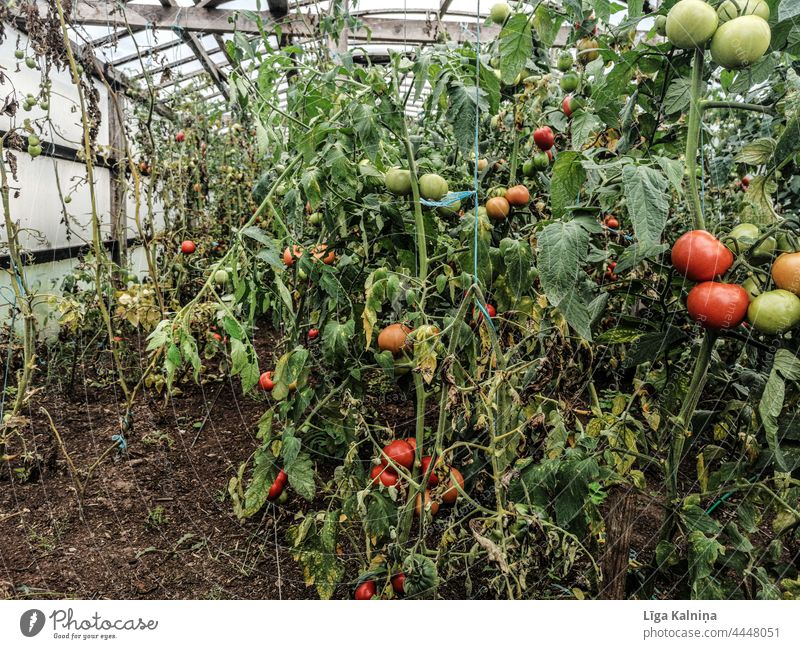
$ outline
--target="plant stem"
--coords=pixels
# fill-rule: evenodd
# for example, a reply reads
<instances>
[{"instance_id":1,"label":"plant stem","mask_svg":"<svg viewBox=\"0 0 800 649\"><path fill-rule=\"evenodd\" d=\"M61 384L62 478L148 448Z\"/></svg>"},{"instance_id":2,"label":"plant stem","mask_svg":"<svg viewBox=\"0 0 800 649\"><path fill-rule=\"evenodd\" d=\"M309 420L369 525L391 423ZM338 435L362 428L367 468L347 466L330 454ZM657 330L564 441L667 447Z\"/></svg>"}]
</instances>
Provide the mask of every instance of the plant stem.
<instances>
[{"instance_id":1,"label":"plant stem","mask_svg":"<svg viewBox=\"0 0 800 649\"><path fill-rule=\"evenodd\" d=\"M701 111L713 108L727 108L744 110L763 113L765 114L774 115L775 111L772 107L749 103L730 101L703 101L700 105Z\"/></svg>"},{"instance_id":2,"label":"plant stem","mask_svg":"<svg viewBox=\"0 0 800 649\"><path fill-rule=\"evenodd\" d=\"M694 55L691 78L690 99L687 128L685 160L686 172L688 176L689 196L689 203L694 229L705 229L705 223L700 200L698 184L696 175L697 163L697 155L701 122L701 108L700 97L703 85L703 74L704 54L702 49L696 49Z\"/></svg>"}]
</instances>

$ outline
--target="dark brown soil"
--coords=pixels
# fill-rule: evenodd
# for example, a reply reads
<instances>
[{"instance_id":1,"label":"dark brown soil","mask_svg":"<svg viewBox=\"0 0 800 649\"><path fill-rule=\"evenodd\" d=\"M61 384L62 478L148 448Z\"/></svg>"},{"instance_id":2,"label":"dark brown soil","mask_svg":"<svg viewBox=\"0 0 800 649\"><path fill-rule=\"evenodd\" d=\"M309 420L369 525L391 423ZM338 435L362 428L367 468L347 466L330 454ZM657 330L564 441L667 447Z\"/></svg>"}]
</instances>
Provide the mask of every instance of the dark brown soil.
<instances>
[{"instance_id":1,"label":"dark brown soil","mask_svg":"<svg viewBox=\"0 0 800 649\"><path fill-rule=\"evenodd\" d=\"M28 482L5 477L0 483L0 597L161 598L314 598L317 593L304 585L300 570L285 548L284 529L292 517L292 501L283 509L269 508L263 516L241 524L233 515L230 501L224 499L228 480L255 447L254 428L264 408L263 402L242 397L238 384L210 385L166 403L155 394L147 395L136 406L129 454L110 453L94 472L83 499L83 520L66 460L60 452L40 406L48 410L74 465L84 472L113 443L110 437L118 431L118 404L113 389L97 390L71 401L59 396L43 399L41 393L34 398L37 410L28 412L30 437L35 439L40 460Z\"/></svg>"}]
</instances>

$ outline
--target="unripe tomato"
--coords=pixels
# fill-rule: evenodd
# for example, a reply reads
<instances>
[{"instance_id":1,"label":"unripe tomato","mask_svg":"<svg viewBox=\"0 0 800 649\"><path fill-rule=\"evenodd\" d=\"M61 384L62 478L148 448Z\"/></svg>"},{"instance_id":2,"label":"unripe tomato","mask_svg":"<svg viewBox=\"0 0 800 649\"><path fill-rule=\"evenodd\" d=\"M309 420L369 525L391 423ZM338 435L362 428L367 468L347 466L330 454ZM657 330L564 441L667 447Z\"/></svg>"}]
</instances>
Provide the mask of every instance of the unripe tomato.
<instances>
[{"instance_id":1,"label":"unripe tomato","mask_svg":"<svg viewBox=\"0 0 800 649\"><path fill-rule=\"evenodd\" d=\"M181 247L181 252L184 254L189 255L194 253L196 249L196 245L192 240L187 240L182 242Z\"/></svg>"},{"instance_id":2,"label":"unripe tomato","mask_svg":"<svg viewBox=\"0 0 800 649\"><path fill-rule=\"evenodd\" d=\"M726 273L733 263L733 255L729 249L710 233L704 230L694 230L686 233L677 240L672 248L671 259L674 266L678 271L690 280L698 282L711 280Z\"/></svg>"},{"instance_id":3,"label":"unripe tomato","mask_svg":"<svg viewBox=\"0 0 800 649\"><path fill-rule=\"evenodd\" d=\"M405 578L404 573L401 572L391 577L391 584L393 589L395 593L400 594L404 594L404 584Z\"/></svg>"},{"instance_id":4,"label":"unripe tomato","mask_svg":"<svg viewBox=\"0 0 800 649\"><path fill-rule=\"evenodd\" d=\"M373 580L366 580L357 586L354 597L357 600L371 600L376 594L376 586Z\"/></svg>"},{"instance_id":5,"label":"unripe tomato","mask_svg":"<svg viewBox=\"0 0 800 649\"><path fill-rule=\"evenodd\" d=\"M229 275L227 271L222 269L215 271L214 278L214 282L218 285L225 285L229 280Z\"/></svg>"},{"instance_id":6,"label":"unripe tomato","mask_svg":"<svg viewBox=\"0 0 800 649\"><path fill-rule=\"evenodd\" d=\"M415 512L417 516L421 516L424 509L429 508L431 515L436 515L439 509L439 503L431 499L430 489L426 489L424 493L424 504L421 494L417 494L415 504Z\"/></svg>"},{"instance_id":7,"label":"unripe tomato","mask_svg":"<svg viewBox=\"0 0 800 649\"><path fill-rule=\"evenodd\" d=\"M270 391L274 388L275 382L271 379L272 375L272 371L266 371L260 375L259 381L259 385L262 390L266 391Z\"/></svg>"},{"instance_id":8,"label":"unripe tomato","mask_svg":"<svg viewBox=\"0 0 800 649\"><path fill-rule=\"evenodd\" d=\"M672 45L680 49L693 49L704 46L717 30L718 22L717 14L713 7L701 0L681 0L668 11L666 26L666 35Z\"/></svg>"},{"instance_id":9,"label":"unripe tomato","mask_svg":"<svg viewBox=\"0 0 800 649\"><path fill-rule=\"evenodd\" d=\"M370 475L373 485L382 484L387 487L394 486L398 483L399 478L397 472L392 468L384 464L373 466Z\"/></svg>"},{"instance_id":10,"label":"unripe tomato","mask_svg":"<svg viewBox=\"0 0 800 649\"><path fill-rule=\"evenodd\" d=\"M414 459L414 451L405 440L395 440L382 449L382 454L396 464L410 470L413 465Z\"/></svg>"},{"instance_id":11,"label":"unripe tomato","mask_svg":"<svg viewBox=\"0 0 800 649\"><path fill-rule=\"evenodd\" d=\"M530 199L529 190L523 185L517 185L508 189L506 193L505 198L510 206L520 207L527 205Z\"/></svg>"},{"instance_id":12,"label":"unripe tomato","mask_svg":"<svg viewBox=\"0 0 800 649\"><path fill-rule=\"evenodd\" d=\"M726 69L739 69L749 67L764 55L769 47L771 39L771 29L765 19L755 15L747 15L736 18L725 23L714 33L711 44L711 52L713 60Z\"/></svg>"},{"instance_id":13,"label":"unripe tomato","mask_svg":"<svg viewBox=\"0 0 800 649\"><path fill-rule=\"evenodd\" d=\"M552 156L552 149L550 149L545 152L541 152L534 155L533 160L533 165L534 169L541 171L545 170L549 167Z\"/></svg>"},{"instance_id":14,"label":"unripe tomato","mask_svg":"<svg viewBox=\"0 0 800 649\"><path fill-rule=\"evenodd\" d=\"M578 61L584 65L597 59L600 54L597 50L599 46L598 42L591 38L582 38L577 41L576 45Z\"/></svg>"},{"instance_id":15,"label":"unripe tomato","mask_svg":"<svg viewBox=\"0 0 800 649\"><path fill-rule=\"evenodd\" d=\"M743 281L742 286L745 290L747 292L748 296L751 301L760 294L761 294L763 287L762 283L755 277L748 277Z\"/></svg>"},{"instance_id":16,"label":"unripe tomato","mask_svg":"<svg viewBox=\"0 0 800 649\"><path fill-rule=\"evenodd\" d=\"M661 36L666 36L666 29L667 17L662 15L658 15L655 20L655 29L657 34Z\"/></svg>"},{"instance_id":17,"label":"unripe tomato","mask_svg":"<svg viewBox=\"0 0 800 649\"><path fill-rule=\"evenodd\" d=\"M508 215L510 211L510 205L508 200L504 197L496 197L488 200L485 205L487 214L490 218L497 220L504 220Z\"/></svg>"},{"instance_id":18,"label":"unripe tomato","mask_svg":"<svg viewBox=\"0 0 800 649\"><path fill-rule=\"evenodd\" d=\"M451 467L450 470L450 479L448 484L451 485L449 489L442 494L442 500L444 504L452 505L456 501L459 494L458 489L454 486L456 482L461 487L462 491L464 487L464 478L459 470Z\"/></svg>"},{"instance_id":19,"label":"unripe tomato","mask_svg":"<svg viewBox=\"0 0 800 649\"><path fill-rule=\"evenodd\" d=\"M490 10L490 18L495 24L502 25L511 13L511 8L507 2L500 2L493 5Z\"/></svg>"},{"instance_id":20,"label":"unripe tomato","mask_svg":"<svg viewBox=\"0 0 800 649\"><path fill-rule=\"evenodd\" d=\"M717 329L729 329L739 326L747 314L749 303L749 297L745 289L738 285L708 281L696 285L689 293L687 301L687 310L692 318L706 328Z\"/></svg>"},{"instance_id":21,"label":"unripe tomato","mask_svg":"<svg viewBox=\"0 0 800 649\"><path fill-rule=\"evenodd\" d=\"M448 193L448 184L442 177L437 174L425 174L419 178L419 190L422 197L428 200L438 201Z\"/></svg>"},{"instance_id":22,"label":"unripe tomato","mask_svg":"<svg viewBox=\"0 0 800 649\"><path fill-rule=\"evenodd\" d=\"M569 52L563 52L559 57L557 63L557 67L559 71L564 72L570 71L574 64L574 60L572 56Z\"/></svg>"},{"instance_id":23,"label":"unripe tomato","mask_svg":"<svg viewBox=\"0 0 800 649\"><path fill-rule=\"evenodd\" d=\"M429 469L432 460L432 456L425 456L421 458L421 474L423 477ZM428 481L428 485L432 487L437 486L439 482L439 478L436 474L436 466L431 471ZM440 460L437 464L441 464Z\"/></svg>"},{"instance_id":24,"label":"unripe tomato","mask_svg":"<svg viewBox=\"0 0 800 649\"><path fill-rule=\"evenodd\" d=\"M769 20L770 14L769 5L762 0L724 0L717 9L717 13L721 24L740 16L751 15L759 16L765 20Z\"/></svg>"},{"instance_id":25,"label":"unripe tomato","mask_svg":"<svg viewBox=\"0 0 800 649\"><path fill-rule=\"evenodd\" d=\"M768 237L759 243L755 249L751 250L753 244L761 238L761 233L759 229L755 224L749 223L742 223L733 228L729 233L728 238L733 240L726 244L733 253L740 254L749 251L751 260L756 264L765 263L771 260L777 245L777 240L773 237Z\"/></svg>"},{"instance_id":26,"label":"unripe tomato","mask_svg":"<svg viewBox=\"0 0 800 649\"><path fill-rule=\"evenodd\" d=\"M314 328L310 328L308 332L308 338L311 340L318 338L320 333L318 329Z\"/></svg>"},{"instance_id":27,"label":"unripe tomato","mask_svg":"<svg viewBox=\"0 0 800 649\"><path fill-rule=\"evenodd\" d=\"M747 313L748 320L756 330L772 335L782 333L800 324L800 298L792 292L781 289L760 293L751 303Z\"/></svg>"},{"instance_id":28,"label":"unripe tomato","mask_svg":"<svg viewBox=\"0 0 800 649\"><path fill-rule=\"evenodd\" d=\"M522 169L523 175L526 177L532 177L535 171L534 160L527 160L523 162Z\"/></svg>"},{"instance_id":29,"label":"unripe tomato","mask_svg":"<svg viewBox=\"0 0 800 649\"><path fill-rule=\"evenodd\" d=\"M559 83L560 88L565 92L570 93L575 91L578 87L580 81L578 75L573 72L567 72L561 79Z\"/></svg>"},{"instance_id":30,"label":"unripe tomato","mask_svg":"<svg viewBox=\"0 0 800 649\"><path fill-rule=\"evenodd\" d=\"M536 145L541 151L546 151L552 148L555 142L555 137L552 129L548 126L544 126L535 130L533 134L533 138Z\"/></svg>"},{"instance_id":31,"label":"unripe tomato","mask_svg":"<svg viewBox=\"0 0 800 649\"><path fill-rule=\"evenodd\" d=\"M410 171L397 168L390 168L384 175L385 187L391 192L400 195L406 195L411 193L412 188Z\"/></svg>"},{"instance_id":32,"label":"unripe tomato","mask_svg":"<svg viewBox=\"0 0 800 649\"><path fill-rule=\"evenodd\" d=\"M407 341L407 335L411 332L410 328L400 323L395 323L384 328L380 333L378 337L378 346L381 351L390 351L395 357L405 348Z\"/></svg>"},{"instance_id":33,"label":"unripe tomato","mask_svg":"<svg viewBox=\"0 0 800 649\"><path fill-rule=\"evenodd\" d=\"M800 296L800 252L783 253L777 258L772 267L771 274L776 286L780 289L786 290Z\"/></svg>"}]
</instances>

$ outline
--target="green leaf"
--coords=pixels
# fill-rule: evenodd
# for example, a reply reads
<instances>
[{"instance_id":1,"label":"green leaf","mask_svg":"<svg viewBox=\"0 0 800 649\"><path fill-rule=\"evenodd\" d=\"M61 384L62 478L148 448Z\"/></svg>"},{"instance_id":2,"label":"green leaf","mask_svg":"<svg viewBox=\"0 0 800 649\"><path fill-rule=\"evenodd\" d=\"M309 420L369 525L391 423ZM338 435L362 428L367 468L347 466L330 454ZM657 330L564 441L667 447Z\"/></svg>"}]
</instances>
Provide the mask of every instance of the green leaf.
<instances>
[{"instance_id":1,"label":"green leaf","mask_svg":"<svg viewBox=\"0 0 800 649\"><path fill-rule=\"evenodd\" d=\"M532 47L531 26L528 17L525 13L521 12L513 15L507 20L501 31L499 38L500 66L502 81L507 84L513 83L517 75L521 73L532 53Z\"/></svg>"},{"instance_id":2,"label":"green leaf","mask_svg":"<svg viewBox=\"0 0 800 649\"><path fill-rule=\"evenodd\" d=\"M559 218L566 212L566 208L576 204L579 199L579 192L586 179L586 173L581 163L586 158L578 151L564 151L557 156L553 167L551 185L551 208L554 218Z\"/></svg>"},{"instance_id":3,"label":"green leaf","mask_svg":"<svg viewBox=\"0 0 800 649\"><path fill-rule=\"evenodd\" d=\"M245 492L244 504L240 513L240 518L249 518L256 514L266 504L269 491L277 476L278 470L275 465L274 459L265 447L261 447L256 451L253 462L253 474Z\"/></svg>"},{"instance_id":4,"label":"green leaf","mask_svg":"<svg viewBox=\"0 0 800 649\"><path fill-rule=\"evenodd\" d=\"M643 336L645 332L640 330L622 327L619 327L602 332L595 341L600 344L621 344L634 342Z\"/></svg>"},{"instance_id":5,"label":"green leaf","mask_svg":"<svg viewBox=\"0 0 800 649\"><path fill-rule=\"evenodd\" d=\"M692 578L695 582L712 576L715 573L714 566L720 554L725 554L725 547L715 539L708 537L700 531L693 531L688 535L689 547L689 567Z\"/></svg>"},{"instance_id":6,"label":"green leaf","mask_svg":"<svg viewBox=\"0 0 800 649\"><path fill-rule=\"evenodd\" d=\"M160 321L152 333L147 338L149 342L147 347L147 351L153 351L162 347L172 340L172 335L171 320L167 319Z\"/></svg>"},{"instance_id":7,"label":"green leaf","mask_svg":"<svg viewBox=\"0 0 800 649\"><path fill-rule=\"evenodd\" d=\"M553 46L564 20L563 16L551 11L546 5L540 3L535 10L532 21L536 34L544 47L549 48Z\"/></svg>"},{"instance_id":8,"label":"green leaf","mask_svg":"<svg viewBox=\"0 0 800 649\"><path fill-rule=\"evenodd\" d=\"M375 160L377 157L381 138L378 126L378 121L376 116L372 107L364 104L356 103L353 110L352 116L354 128L361 144L370 160Z\"/></svg>"},{"instance_id":9,"label":"green leaf","mask_svg":"<svg viewBox=\"0 0 800 649\"><path fill-rule=\"evenodd\" d=\"M683 76L678 76L670 83L665 95L663 107L665 114L670 115L684 111L689 106L691 95L691 81L689 77Z\"/></svg>"},{"instance_id":10,"label":"green leaf","mask_svg":"<svg viewBox=\"0 0 800 649\"><path fill-rule=\"evenodd\" d=\"M292 433L291 429L286 429L281 436L281 455L284 466L288 466L295 462L299 455L302 444L301 440Z\"/></svg>"},{"instance_id":11,"label":"green leaf","mask_svg":"<svg viewBox=\"0 0 800 649\"><path fill-rule=\"evenodd\" d=\"M601 128L601 123L597 116L590 112L586 111L580 111L573 116L571 124L572 140L572 149L581 150L588 144L595 133Z\"/></svg>"},{"instance_id":12,"label":"green leaf","mask_svg":"<svg viewBox=\"0 0 800 649\"><path fill-rule=\"evenodd\" d=\"M676 192L682 192L682 186L684 174L684 166L681 160L660 156L654 158L664 172Z\"/></svg>"},{"instance_id":13,"label":"green leaf","mask_svg":"<svg viewBox=\"0 0 800 649\"><path fill-rule=\"evenodd\" d=\"M540 232L538 240L538 258L537 265L540 275L540 281L549 302L556 307L570 294L578 283L586 275L582 267L586 257L589 240L589 233L578 221L556 222L548 225Z\"/></svg>"},{"instance_id":14,"label":"green leaf","mask_svg":"<svg viewBox=\"0 0 800 649\"><path fill-rule=\"evenodd\" d=\"M644 261L650 259L654 259L661 256L665 251L669 249L669 245L665 243L661 244L652 242L635 242L626 248L620 257L615 269L615 273L620 273L634 268Z\"/></svg>"},{"instance_id":15,"label":"green leaf","mask_svg":"<svg viewBox=\"0 0 800 649\"><path fill-rule=\"evenodd\" d=\"M743 146L740 152L736 155L735 160L744 164L757 165L765 164L773 158L776 148L776 141L771 138L766 137L759 138Z\"/></svg>"},{"instance_id":16,"label":"green leaf","mask_svg":"<svg viewBox=\"0 0 800 649\"><path fill-rule=\"evenodd\" d=\"M339 525L339 510L332 510L326 513L308 514L301 524L290 527L287 534L292 547L293 557L302 565L306 586L314 585L321 599L329 599L333 596L336 587L344 575L344 566L340 563L336 550ZM322 519L322 524L319 529L317 519Z\"/></svg>"},{"instance_id":17,"label":"green leaf","mask_svg":"<svg viewBox=\"0 0 800 649\"><path fill-rule=\"evenodd\" d=\"M570 292L562 299L557 308L565 318L570 326L583 338L588 341L592 340L591 328L590 327L592 318L587 305L579 291L575 290Z\"/></svg>"},{"instance_id":18,"label":"green leaf","mask_svg":"<svg viewBox=\"0 0 800 649\"><path fill-rule=\"evenodd\" d=\"M243 341L235 338L231 338L231 374L240 376L243 392L247 393L255 386L259 379L259 371L255 351L251 343L246 339Z\"/></svg>"},{"instance_id":19,"label":"green leaf","mask_svg":"<svg viewBox=\"0 0 800 649\"><path fill-rule=\"evenodd\" d=\"M300 180L306 200L310 203L312 209L317 210L322 201L322 191L320 185L320 171L316 168L312 167L305 170Z\"/></svg>"},{"instance_id":20,"label":"green leaf","mask_svg":"<svg viewBox=\"0 0 800 649\"><path fill-rule=\"evenodd\" d=\"M506 266L508 287L517 298L530 292L531 287L529 279L529 275L532 265L532 255L530 246L526 240L518 240L508 238L501 240L499 248Z\"/></svg>"},{"instance_id":21,"label":"green leaf","mask_svg":"<svg viewBox=\"0 0 800 649\"><path fill-rule=\"evenodd\" d=\"M669 210L669 203L668 182L664 174L654 168L629 164L623 168L623 183L628 212L636 235L640 241L658 243L665 227Z\"/></svg>"},{"instance_id":22,"label":"green leaf","mask_svg":"<svg viewBox=\"0 0 800 649\"><path fill-rule=\"evenodd\" d=\"M768 225L776 222L777 217L771 196L777 189L777 183L765 176L755 176L750 179L750 184L743 197L743 202L740 213L741 221L764 225Z\"/></svg>"},{"instance_id":23,"label":"green leaf","mask_svg":"<svg viewBox=\"0 0 800 649\"><path fill-rule=\"evenodd\" d=\"M343 324L333 321L326 324L323 333L323 353L325 360L333 366L340 367L344 362L348 355L351 342L354 336L355 324L352 319Z\"/></svg>"},{"instance_id":24,"label":"green leaf","mask_svg":"<svg viewBox=\"0 0 800 649\"><path fill-rule=\"evenodd\" d=\"M313 463L310 458L306 453L300 453L292 463L285 466L284 470L286 471L291 488L307 501L312 501L316 495L315 476Z\"/></svg>"},{"instance_id":25,"label":"green leaf","mask_svg":"<svg viewBox=\"0 0 800 649\"><path fill-rule=\"evenodd\" d=\"M785 380L800 381L800 360L788 350L782 348L776 352L771 371L764 388L758 408L759 416L764 427L767 443L775 463L782 471L790 470L780 446L778 421L783 409L785 398Z\"/></svg>"},{"instance_id":26,"label":"green leaf","mask_svg":"<svg viewBox=\"0 0 800 649\"><path fill-rule=\"evenodd\" d=\"M448 87L449 106L447 112L447 118L453 129L456 141L462 152L466 154L474 149L476 122L476 114L479 110L485 112L488 108L485 92L474 85L466 85L459 83L454 83Z\"/></svg>"},{"instance_id":27,"label":"green leaf","mask_svg":"<svg viewBox=\"0 0 800 649\"><path fill-rule=\"evenodd\" d=\"M379 541L389 536L390 529L397 518L397 507L393 501L387 496L377 491L373 491L368 494L367 499L367 512L363 522L365 530L370 537L376 537Z\"/></svg>"}]
</instances>

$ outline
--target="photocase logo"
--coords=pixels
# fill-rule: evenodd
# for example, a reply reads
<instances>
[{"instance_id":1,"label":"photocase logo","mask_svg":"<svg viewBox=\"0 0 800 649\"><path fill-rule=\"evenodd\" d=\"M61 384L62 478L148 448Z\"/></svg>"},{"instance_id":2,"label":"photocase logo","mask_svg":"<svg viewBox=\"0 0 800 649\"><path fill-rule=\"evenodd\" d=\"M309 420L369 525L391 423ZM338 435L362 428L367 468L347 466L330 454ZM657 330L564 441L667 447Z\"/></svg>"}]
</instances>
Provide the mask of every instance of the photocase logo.
<instances>
[{"instance_id":1,"label":"photocase logo","mask_svg":"<svg viewBox=\"0 0 800 649\"><path fill-rule=\"evenodd\" d=\"M23 635L27 637L33 637L40 633L44 626L45 622L45 616L43 612L37 609L30 609L22 614L20 621L20 629Z\"/></svg>"}]
</instances>

